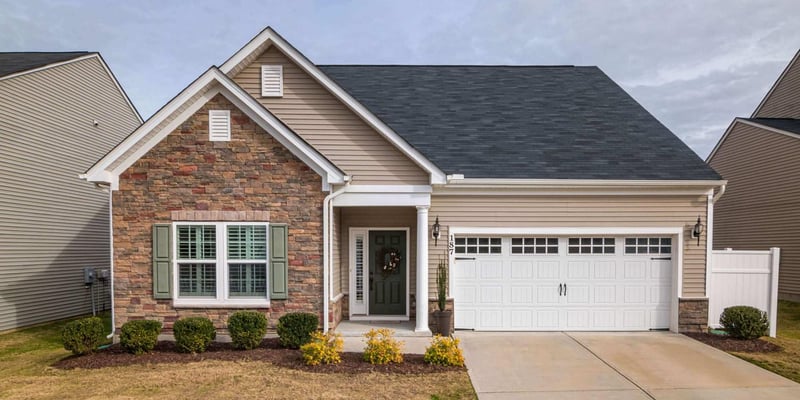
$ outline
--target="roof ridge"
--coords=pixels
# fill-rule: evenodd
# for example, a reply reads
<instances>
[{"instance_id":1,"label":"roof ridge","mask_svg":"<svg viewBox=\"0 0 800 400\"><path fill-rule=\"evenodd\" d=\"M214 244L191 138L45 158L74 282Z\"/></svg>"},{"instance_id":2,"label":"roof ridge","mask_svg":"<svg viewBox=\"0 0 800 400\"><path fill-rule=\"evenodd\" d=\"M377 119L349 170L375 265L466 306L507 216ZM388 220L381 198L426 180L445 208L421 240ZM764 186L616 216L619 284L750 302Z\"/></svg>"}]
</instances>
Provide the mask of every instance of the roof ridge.
<instances>
[{"instance_id":1,"label":"roof ridge","mask_svg":"<svg viewBox=\"0 0 800 400\"><path fill-rule=\"evenodd\" d=\"M569 65L565 64L561 65L557 64L553 65L519 65L497 64L317 64L318 67L459 67L492 68L597 68L597 66L583 66Z\"/></svg>"}]
</instances>

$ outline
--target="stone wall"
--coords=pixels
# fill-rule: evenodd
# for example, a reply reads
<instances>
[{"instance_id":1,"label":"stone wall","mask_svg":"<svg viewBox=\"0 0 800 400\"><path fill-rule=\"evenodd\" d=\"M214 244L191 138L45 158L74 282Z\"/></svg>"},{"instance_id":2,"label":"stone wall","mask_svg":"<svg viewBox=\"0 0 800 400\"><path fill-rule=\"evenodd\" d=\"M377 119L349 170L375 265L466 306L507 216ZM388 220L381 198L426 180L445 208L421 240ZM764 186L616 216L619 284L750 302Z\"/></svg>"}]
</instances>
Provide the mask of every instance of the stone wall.
<instances>
[{"instance_id":1,"label":"stone wall","mask_svg":"<svg viewBox=\"0 0 800 400\"><path fill-rule=\"evenodd\" d=\"M152 227L154 223L170 223L175 218L233 220L264 221L289 224L288 248L289 266L287 300L271 300L270 308L261 310L268 315L271 327L275 326L278 317L289 311L303 311L317 313L322 319L322 204L324 197L319 176L221 95L217 95L121 175L118 190L113 193L114 262L116 329L130 319L154 319L162 321L168 331L177 317L204 316L211 318L218 329L224 328L228 315L237 310L222 308L205 309L189 308L174 309L171 300L154 300L152 290ZM231 140L227 142L209 142L208 137L208 109L231 109Z\"/></svg>"},{"instance_id":2,"label":"stone wall","mask_svg":"<svg viewBox=\"0 0 800 400\"><path fill-rule=\"evenodd\" d=\"M708 312L709 306L708 299L698 298L683 298L679 300L679 332L703 332L707 331L708 325Z\"/></svg>"}]
</instances>

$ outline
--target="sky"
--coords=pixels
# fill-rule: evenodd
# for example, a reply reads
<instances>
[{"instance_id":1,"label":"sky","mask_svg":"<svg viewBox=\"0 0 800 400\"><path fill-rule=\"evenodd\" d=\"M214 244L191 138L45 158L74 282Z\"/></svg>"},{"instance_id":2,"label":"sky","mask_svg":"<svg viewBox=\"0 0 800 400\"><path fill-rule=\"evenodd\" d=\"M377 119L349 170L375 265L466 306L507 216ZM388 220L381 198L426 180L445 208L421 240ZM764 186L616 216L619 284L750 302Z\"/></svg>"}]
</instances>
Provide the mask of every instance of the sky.
<instances>
[{"instance_id":1,"label":"sky","mask_svg":"<svg viewBox=\"0 0 800 400\"><path fill-rule=\"evenodd\" d=\"M800 47L800 0L736 1L559 0L555 1L413 1L263 1L170 1L126 1L0 0L0 51L99 51L145 119L150 116L210 66L220 65L266 26L271 26L316 64L479 64L502 65L597 65L704 159L735 116L748 117Z\"/></svg>"}]
</instances>

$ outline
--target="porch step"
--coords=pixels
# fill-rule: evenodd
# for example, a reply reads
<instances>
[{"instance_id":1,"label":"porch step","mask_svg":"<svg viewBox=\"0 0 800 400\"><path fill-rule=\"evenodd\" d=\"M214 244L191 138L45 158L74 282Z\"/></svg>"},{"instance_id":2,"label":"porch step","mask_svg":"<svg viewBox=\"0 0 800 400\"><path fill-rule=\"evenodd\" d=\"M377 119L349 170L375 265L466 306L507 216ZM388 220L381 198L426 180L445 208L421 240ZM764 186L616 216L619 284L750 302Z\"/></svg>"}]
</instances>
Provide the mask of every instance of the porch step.
<instances>
[{"instance_id":1,"label":"porch step","mask_svg":"<svg viewBox=\"0 0 800 400\"><path fill-rule=\"evenodd\" d=\"M393 330L395 337L432 337L431 331L421 332L415 332L415 323L412 321L341 321L334 331L339 333L344 337L361 337L371 329L387 328Z\"/></svg>"}]
</instances>

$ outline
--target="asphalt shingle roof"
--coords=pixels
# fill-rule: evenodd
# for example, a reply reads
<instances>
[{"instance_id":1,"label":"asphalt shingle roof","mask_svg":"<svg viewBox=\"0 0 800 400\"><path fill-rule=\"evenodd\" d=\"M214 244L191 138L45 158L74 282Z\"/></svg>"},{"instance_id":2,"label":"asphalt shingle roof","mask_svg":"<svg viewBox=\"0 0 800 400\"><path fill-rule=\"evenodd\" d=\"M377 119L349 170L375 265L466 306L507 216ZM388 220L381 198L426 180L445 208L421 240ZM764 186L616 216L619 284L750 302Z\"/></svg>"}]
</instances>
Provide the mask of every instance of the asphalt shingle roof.
<instances>
[{"instance_id":1,"label":"asphalt shingle roof","mask_svg":"<svg viewBox=\"0 0 800 400\"><path fill-rule=\"evenodd\" d=\"M89 52L82 51L80 52L0 52L0 77L40 67L51 64L69 60L89 54Z\"/></svg>"},{"instance_id":2,"label":"asphalt shingle roof","mask_svg":"<svg viewBox=\"0 0 800 400\"><path fill-rule=\"evenodd\" d=\"M800 134L800 119L778 118L742 118L745 120L749 121L781 130L797 134Z\"/></svg>"},{"instance_id":3,"label":"asphalt shingle roof","mask_svg":"<svg viewBox=\"0 0 800 400\"><path fill-rule=\"evenodd\" d=\"M552 66L402 66L380 65L326 65L319 68L447 174L464 174L466 178L587 179L656 180L715 180L721 178L686 145L649 113L597 67Z\"/></svg>"}]
</instances>

